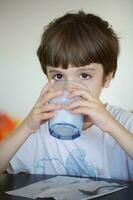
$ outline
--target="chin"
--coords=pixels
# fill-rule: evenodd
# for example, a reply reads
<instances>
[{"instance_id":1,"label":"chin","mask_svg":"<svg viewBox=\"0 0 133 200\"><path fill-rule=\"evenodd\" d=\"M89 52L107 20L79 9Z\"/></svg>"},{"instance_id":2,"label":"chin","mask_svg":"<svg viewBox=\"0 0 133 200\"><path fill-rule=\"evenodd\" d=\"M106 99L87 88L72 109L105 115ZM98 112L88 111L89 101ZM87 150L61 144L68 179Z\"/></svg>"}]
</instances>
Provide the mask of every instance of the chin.
<instances>
[{"instance_id":1,"label":"chin","mask_svg":"<svg viewBox=\"0 0 133 200\"><path fill-rule=\"evenodd\" d=\"M91 127L93 125L92 122L84 122L82 130L84 130Z\"/></svg>"}]
</instances>

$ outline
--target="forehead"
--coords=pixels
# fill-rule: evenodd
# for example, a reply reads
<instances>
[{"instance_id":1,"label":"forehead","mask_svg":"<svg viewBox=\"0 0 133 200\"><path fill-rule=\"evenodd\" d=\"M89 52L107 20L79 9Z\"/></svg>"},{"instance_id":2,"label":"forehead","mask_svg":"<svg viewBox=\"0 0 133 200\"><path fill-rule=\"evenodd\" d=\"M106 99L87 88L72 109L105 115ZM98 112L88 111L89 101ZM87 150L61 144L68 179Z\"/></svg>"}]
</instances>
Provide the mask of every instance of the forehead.
<instances>
[{"instance_id":1,"label":"forehead","mask_svg":"<svg viewBox=\"0 0 133 200\"><path fill-rule=\"evenodd\" d=\"M95 63L91 63L91 64L85 66L77 67L70 65L69 65L67 69L63 69L60 67L56 68L58 67L54 67L48 66L47 69L48 73L57 72L65 73L66 72L73 72L88 71L97 71L102 68L102 65L100 64Z\"/></svg>"}]
</instances>

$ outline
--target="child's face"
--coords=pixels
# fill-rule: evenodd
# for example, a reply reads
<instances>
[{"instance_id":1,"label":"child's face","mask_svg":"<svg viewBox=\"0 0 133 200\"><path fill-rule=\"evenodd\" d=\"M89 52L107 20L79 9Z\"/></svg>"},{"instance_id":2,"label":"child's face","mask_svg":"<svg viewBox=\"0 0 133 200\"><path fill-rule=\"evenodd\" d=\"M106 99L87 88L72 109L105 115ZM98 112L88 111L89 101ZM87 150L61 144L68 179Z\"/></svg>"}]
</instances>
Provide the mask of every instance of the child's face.
<instances>
[{"instance_id":1,"label":"child's face","mask_svg":"<svg viewBox=\"0 0 133 200\"><path fill-rule=\"evenodd\" d=\"M103 68L101 64L93 63L90 64L85 66L79 67L74 67L70 65L69 65L67 69L57 68L51 67L47 67L47 72L48 78L49 80L53 79L58 81L60 80L64 80L68 81L71 80L76 81L82 83L88 87L92 95L98 98L100 94L103 87L108 87L110 82L112 78L112 74L111 73L107 76L105 77L105 81L104 79L104 75Z\"/></svg>"}]
</instances>

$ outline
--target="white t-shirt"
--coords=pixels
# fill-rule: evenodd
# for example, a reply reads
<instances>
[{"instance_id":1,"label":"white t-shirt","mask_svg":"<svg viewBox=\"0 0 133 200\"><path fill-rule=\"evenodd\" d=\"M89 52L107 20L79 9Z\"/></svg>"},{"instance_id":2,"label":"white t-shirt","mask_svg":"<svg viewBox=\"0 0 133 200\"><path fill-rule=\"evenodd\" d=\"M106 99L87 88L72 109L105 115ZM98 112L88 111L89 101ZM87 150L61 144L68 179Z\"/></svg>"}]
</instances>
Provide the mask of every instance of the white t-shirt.
<instances>
[{"instance_id":1,"label":"white t-shirt","mask_svg":"<svg viewBox=\"0 0 133 200\"><path fill-rule=\"evenodd\" d=\"M35 134L32 134L20 148L14 156L10 162L12 168L7 170L11 173L17 173L23 171L34 174L45 174L64 175L87 176L107 178L121 179L126 180L133 180L133 161L125 152L119 145L109 134L104 132L94 125L91 127L83 131L82 132L80 137L74 140L61 140L54 137L49 134L48 127L48 123L44 123ZM129 130L133 133L133 114L118 107L107 104L106 109L121 123Z\"/></svg>"}]
</instances>

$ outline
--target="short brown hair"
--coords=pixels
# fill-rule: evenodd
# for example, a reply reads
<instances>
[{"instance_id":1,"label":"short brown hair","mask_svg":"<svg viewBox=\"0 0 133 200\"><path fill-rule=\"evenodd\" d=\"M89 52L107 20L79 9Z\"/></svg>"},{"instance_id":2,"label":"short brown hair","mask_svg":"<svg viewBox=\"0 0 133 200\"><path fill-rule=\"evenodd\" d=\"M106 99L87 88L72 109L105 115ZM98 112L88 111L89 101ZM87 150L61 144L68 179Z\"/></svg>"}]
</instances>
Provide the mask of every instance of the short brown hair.
<instances>
[{"instance_id":1,"label":"short brown hair","mask_svg":"<svg viewBox=\"0 0 133 200\"><path fill-rule=\"evenodd\" d=\"M61 67L66 70L69 64L76 67L83 66L87 65L91 63L99 63L103 65L104 75L108 75L112 71L114 77L117 67L117 59L119 51L119 47L118 38L116 34L108 23L98 16L91 14L87 14L82 11L77 12L79 13L68 13L63 16L52 21L49 25L44 28L44 34L43 32L40 45L37 51L37 54L39 58L43 72L47 75L47 66L57 67Z\"/></svg>"}]
</instances>

